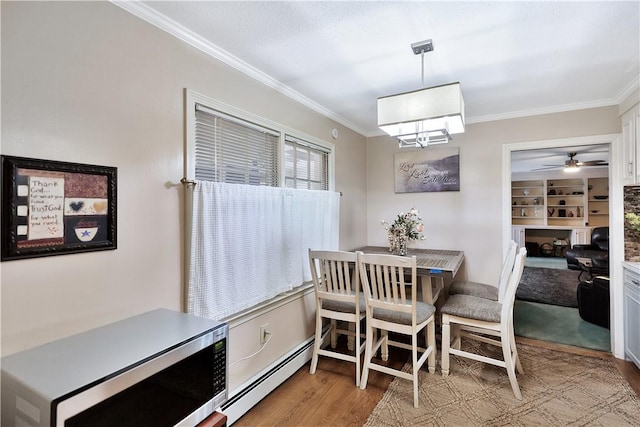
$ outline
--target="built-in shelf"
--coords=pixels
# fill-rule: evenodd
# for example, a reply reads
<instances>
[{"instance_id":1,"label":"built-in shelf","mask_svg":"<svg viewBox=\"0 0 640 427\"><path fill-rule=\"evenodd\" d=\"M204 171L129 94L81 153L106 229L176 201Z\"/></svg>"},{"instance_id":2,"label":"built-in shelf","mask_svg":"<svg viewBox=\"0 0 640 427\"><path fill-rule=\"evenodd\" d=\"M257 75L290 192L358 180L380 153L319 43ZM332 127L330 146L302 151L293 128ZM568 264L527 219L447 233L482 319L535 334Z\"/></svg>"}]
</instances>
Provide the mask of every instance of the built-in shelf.
<instances>
[{"instance_id":1,"label":"built-in shelf","mask_svg":"<svg viewBox=\"0 0 640 427\"><path fill-rule=\"evenodd\" d=\"M598 178L542 179L538 180L520 180L512 181L511 195L512 209L512 225L566 226L570 227L603 226L609 225L608 188L608 177Z\"/></svg>"}]
</instances>

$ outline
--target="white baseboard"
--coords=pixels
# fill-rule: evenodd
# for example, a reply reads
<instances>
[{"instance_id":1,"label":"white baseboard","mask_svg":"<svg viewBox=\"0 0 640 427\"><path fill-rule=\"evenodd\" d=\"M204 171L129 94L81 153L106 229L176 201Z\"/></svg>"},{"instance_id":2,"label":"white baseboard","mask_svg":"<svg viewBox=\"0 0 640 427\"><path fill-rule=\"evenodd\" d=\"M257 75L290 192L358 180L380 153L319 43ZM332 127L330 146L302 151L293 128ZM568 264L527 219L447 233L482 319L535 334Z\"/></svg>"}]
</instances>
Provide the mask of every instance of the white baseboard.
<instances>
[{"instance_id":1,"label":"white baseboard","mask_svg":"<svg viewBox=\"0 0 640 427\"><path fill-rule=\"evenodd\" d=\"M227 425L231 425L240 418L254 406L308 362L312 358L314 337L311 337L303 342L298 346L275 362L250 380L238 388L238 392L234 393L224 405L222 405L221 410L227 417Z\"/></svg>"}]
</instances>

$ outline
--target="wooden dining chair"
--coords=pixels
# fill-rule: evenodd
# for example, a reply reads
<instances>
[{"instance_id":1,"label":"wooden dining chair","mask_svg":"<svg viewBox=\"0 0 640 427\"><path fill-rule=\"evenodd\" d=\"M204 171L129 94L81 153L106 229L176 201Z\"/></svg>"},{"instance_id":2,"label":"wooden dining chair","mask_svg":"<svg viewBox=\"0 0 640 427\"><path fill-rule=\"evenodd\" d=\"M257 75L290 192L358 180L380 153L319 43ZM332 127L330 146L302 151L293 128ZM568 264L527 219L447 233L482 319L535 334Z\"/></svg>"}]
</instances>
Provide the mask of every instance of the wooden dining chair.
<instances>
[{"instance_id":1,"label":"wooden dining chair","mask_svg":"<svg viewBox=\"0 0 640 427\"><path fill-rule=\"evenodd\" d=\"M357 267L357 254L353 252L331 251L319 251L309 250L309 260L315 293L316 305L316 316L315 339L310 370L311 375L316 372L319 355L326 356L355 363L355 380L356 386L360 386L361 370L361 356L366 344L361 340L360 323L365 316L365 301L360 289L359 271ZM338 333L354 337L354 354L346 354L335 350ZM346 322L354 327L354 331L342 328L338 321ZM331 337L331 349L322 347L327 336ZM329 319L329 329L324 332L323 319Z\"/></svg>"},{"instance_id":2,"label":"wooden dining chair","mask_svg":"<svg viewBox=\"0 0 640 427\"><path fill-rule=\"evenodd\" d=\"M509 277L513 269L517 250L517 243L512 240L509 243L506 255L503 262L499 278L497 284L488 284L470 281L455 281L450 285L448 293L451 295L459 294L468 295L484 298L496 301L501 301L503 297Z\"/></svg>"},{"instance_id":3,"label":"wooden dining chair","mask_svg":"<svg viewBox=\"0 0 640 427\"><path fill-rule=\"evenodd\" d=\"M526 248L521 248L515 259L514 267L509 277L502 302L495 301L470 295L453 294L441 308L442 318L442 359L441 363L442 375L446 377L449 373L451 354L506 368L515 397L521 401L522 397L516 376L516 371L523 373L517 351L513 329L513 309L516 290L521 278L526 256ZM496 359L478 354L462 349L461 341L462 337L472 339L502 348L502 359Z\"/></svg>"},{"instance_id":4,"label":"wooden dining chair","mask_svg":"<svg viewBox=\"0 0 640 427\"><path fill-rule=\"evenodd\" d=\"M358 252L359 271L366 302L366 347L362 377L360 388L365 390L370 369L413 381L414 407L418 408L418 373L422 365L428 360L429 371L434 374L436 350L434 317L436 310L434 306L417 300L417 291L416 256L409 257L374 254L365 254ZM373 357L380 348L383 361L388 360L388 345L411 350L412 372L405 372L374 362ZM410 344L390 339L388 332L410 336ZM418 347L418 336L422 331L426 331L426 348ZM380 330L380 337L376 339L376 330Z\"/></svg>"}]
</instances>

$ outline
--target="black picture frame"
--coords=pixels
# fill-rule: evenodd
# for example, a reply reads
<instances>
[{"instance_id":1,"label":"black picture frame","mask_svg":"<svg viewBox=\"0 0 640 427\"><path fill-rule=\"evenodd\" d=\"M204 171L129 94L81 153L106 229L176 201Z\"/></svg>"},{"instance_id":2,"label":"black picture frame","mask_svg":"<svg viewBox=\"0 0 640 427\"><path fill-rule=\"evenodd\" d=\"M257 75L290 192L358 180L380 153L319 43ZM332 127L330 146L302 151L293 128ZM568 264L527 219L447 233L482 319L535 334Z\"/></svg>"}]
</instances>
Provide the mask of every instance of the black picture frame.
<instances>
[{"instance_id":1,"label":"black picture frame","mask_svg":"<svg viewBox=\"0 0 640 427\"><path fill-rule=\"evenodd\" d=\"M2 241L0 260L5 261L75 253L117 249L117 168L111 167L1 155L0 159L2 180L0 197L2 201L1 218Z\"/></svg>"}]
</instances>

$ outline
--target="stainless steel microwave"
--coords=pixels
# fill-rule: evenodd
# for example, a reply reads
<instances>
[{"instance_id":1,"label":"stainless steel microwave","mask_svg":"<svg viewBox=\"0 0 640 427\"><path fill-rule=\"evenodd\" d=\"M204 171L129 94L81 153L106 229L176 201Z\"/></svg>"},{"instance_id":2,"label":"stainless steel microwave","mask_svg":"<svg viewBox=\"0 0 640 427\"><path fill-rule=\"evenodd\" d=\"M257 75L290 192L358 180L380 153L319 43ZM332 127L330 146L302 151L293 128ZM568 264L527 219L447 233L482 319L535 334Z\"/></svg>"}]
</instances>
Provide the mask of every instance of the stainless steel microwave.
<instances>
[{"instance_id":1,"label":"stainless steel microwave","mask_svg":"<svg viewBox=\"0 0 640 427\"><path fill-rule=\"evenodd\" d=\"M159 309L2 358L2 426L119 426L195 426L228 400L228 328L226 324L164 309Z\"/></svg>"}]
</instances>

